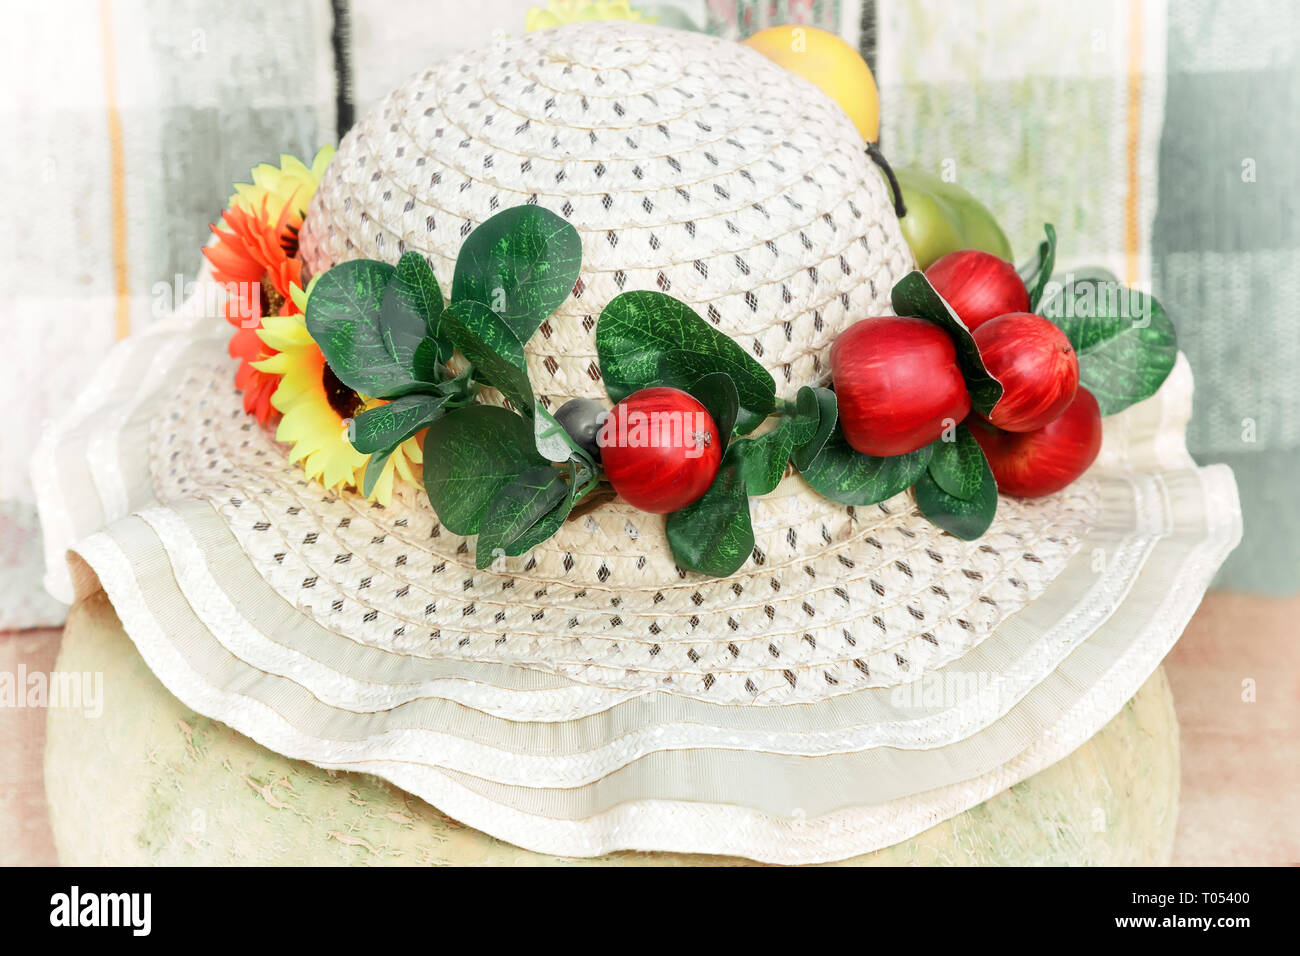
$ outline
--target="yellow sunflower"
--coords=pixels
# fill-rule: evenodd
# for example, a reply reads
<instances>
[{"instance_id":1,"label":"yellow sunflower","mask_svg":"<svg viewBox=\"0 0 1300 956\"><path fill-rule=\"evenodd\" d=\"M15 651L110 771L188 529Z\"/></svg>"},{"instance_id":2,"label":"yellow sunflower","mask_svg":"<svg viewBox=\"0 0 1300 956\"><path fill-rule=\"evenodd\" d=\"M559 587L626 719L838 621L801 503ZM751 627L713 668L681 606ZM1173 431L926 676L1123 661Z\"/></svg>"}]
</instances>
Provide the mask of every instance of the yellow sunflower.
<instances>
[{"instance_id":1,"label":"yellow sunflower","mask_svg":"<svg viewBox=\"0 0 1300 956\"><path fill-rule=\"evenodd\" d=\"M276 353L254 364L259 370L282 376L270 402L282 414L275 440L292 444L290 462L301 462L308 478L319 480L328 490L360 489L369 456L355 450L348 438L349 421L365 410L385 404L382 400L365 398L343 384L328 367L321 352L307 330L303 313L265 317L259 335ZM405 441L387 462L369 498L387 506L390 502L395 474L414 484L419 482L413 467L423 463L422 447L417 437ZM305 313L306 293L295 292L294 298Z\"/></svg>"},{"instance_id":2,"label":"yellow sunflower","mask_svg":"<svg viewBox=\"0 0 1300 956\"><path fill-rule=\"evenodd\" d=\"M322 175L335 153L334 147L326 145L320 148L309 167L296 157L286 154L281 154L279 166L265 162L251 169L252 183L236 183L228 204L230 208L240 207L251 213L257 214L262 210L264 201L271 221L277 221L286 205L291 205L289 220L296 226L300 224Z\"/></svg>"}]
</instances>

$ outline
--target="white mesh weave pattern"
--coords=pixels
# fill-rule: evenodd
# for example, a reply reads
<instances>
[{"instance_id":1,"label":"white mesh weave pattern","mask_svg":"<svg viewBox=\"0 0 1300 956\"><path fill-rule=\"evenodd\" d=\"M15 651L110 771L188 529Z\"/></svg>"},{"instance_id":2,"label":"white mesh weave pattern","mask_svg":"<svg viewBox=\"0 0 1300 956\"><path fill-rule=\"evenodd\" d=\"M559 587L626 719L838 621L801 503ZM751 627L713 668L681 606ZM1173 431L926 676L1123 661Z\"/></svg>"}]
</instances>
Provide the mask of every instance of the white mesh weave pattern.
<instances>
[{"instance_id":1,"label":"white mesh weave pattern","mask_svg":"<svg viewBox=\"0 0 1300 956\"><path fill-rule=\"evenodd\" d=\"M825 378L827 348L837 332L854 319L889 311L889 289L914 264L893 212L887 184L867 158L853 124L816 88L743 46L696 34L627 24L593 23L534 33L454 57L410 79L348 133L316 193L303 229L301 249L313 275L343 260L365 257L395 261L408 249L424 253L447 293L457 252L470 230L503 208L535 202L567 218L582 236L583 266L577 289L527 345L529 372L537 393L551 405L575 396L603 398L594 344L595 323L604 305L625 289L660 289L689 304L770 368L783 396Z\"/></svg>"}]
</instances>

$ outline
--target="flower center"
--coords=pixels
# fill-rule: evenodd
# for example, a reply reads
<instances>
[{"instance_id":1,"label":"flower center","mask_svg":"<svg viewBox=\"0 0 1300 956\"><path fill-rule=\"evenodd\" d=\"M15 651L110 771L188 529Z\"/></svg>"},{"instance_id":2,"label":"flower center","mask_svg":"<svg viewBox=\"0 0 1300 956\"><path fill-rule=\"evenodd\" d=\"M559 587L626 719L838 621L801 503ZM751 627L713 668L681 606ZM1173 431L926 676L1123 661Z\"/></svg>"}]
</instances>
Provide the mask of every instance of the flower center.
<instances>
[{"instance_id":1,"label":"flower center","mask_svg":"<svg viewBox=\"0 0 1300 956\"><path fill-rule=\"evenodd\" d=\"M278 315L283 305L285 300L271 282L268 275L263 275L261 282L261 307L263 316L271 316Z\"/></svg>"},{"instance_id":2,"label":"flower center","mask_svg":"<svg viewBox=\"0 0 1300 956\"><path fill-rule=\"evenodd\" d=\"M349 388L339 380L328 364L324 364L322 374L322 382L327 400L331 408L343 419L353 419L364 403L355 391Z\"/></svg>"},{"instance_id":3,"label":"flower center","mask_svg":"<svg viewBox=\"0 0 1300 956\"><path fill-rule=\"evenodd\" d=\"M283 234L280 237L280 244L287 258L291 259L297 255L299 248L299 234L300 226L293 223L286 224Z\"/></svg>"}]
</instances>

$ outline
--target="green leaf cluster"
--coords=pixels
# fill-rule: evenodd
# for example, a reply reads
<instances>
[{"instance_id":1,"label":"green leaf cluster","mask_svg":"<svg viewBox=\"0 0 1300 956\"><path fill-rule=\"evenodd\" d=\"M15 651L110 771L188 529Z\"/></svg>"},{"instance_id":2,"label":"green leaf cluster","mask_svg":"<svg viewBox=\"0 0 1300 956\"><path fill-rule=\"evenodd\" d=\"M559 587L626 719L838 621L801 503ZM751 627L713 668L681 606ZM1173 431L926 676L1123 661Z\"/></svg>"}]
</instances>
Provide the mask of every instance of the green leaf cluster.
<instances>
[{"instance_id":1,"label":"green leaf cluster","mask_svg":"<svg viewBox=\"0 0 1300 956\"><path fill-rule=\"evenodd\" d=\"M919 509L932 522L956 537L966 540L973 540L981 536L991 524L996 512L998 498L995 479L981 447L965 425L958 425L951 435L945 435L931 444L928 464L915 481L914 491Z\"/></svg>"},{"instance_id":2,"label":"green leaf cluster","mask_svg":"<svg viewBox=\"0 0 1300 956\"><path fill-rule=\"evenodd\" d=\"M406 252L395 267L372 259L341 263L320 277L308 302L306 324L338 379L361 394L391 400L356 417L349 437L358 451L371 454L362 489L368 494L388 458L402 442L426 430L424 475L426 491L442 525L461 535L479 534L478 563L485 567L495 556L520 554L556 532L578 498L596 484L597 471L591 459L535 400L525 363L524 343L575 288L581 264L581 242L570 223L541 207L526 204L500 212L471 232L458 254L448 303L425 257ZM513 408L473 404L482 385L497 388ZM458 374L447 365L457 352L465 365Z\"/></svg>"}]
</instances>

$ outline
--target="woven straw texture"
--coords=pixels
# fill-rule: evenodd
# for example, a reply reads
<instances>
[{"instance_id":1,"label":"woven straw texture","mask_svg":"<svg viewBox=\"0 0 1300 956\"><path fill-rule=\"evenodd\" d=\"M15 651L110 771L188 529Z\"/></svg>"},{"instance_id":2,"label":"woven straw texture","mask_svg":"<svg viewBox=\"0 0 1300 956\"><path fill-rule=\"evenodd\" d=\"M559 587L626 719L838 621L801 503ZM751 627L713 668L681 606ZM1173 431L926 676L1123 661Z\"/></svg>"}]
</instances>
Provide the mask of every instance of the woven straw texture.
<instances>
[{"instance_id":1,"label":"woven straw texture","mask_svg":"<svg viewBox=\"0 0 1300 956\"><path fill-rule=\"evenodd\" d=\"M242 414L223 347L229 326L217 318L168 320L122 345L46 437L36 461L52 591L67 599L103 588L151 669L185 704L294 759L379 774L487 833L543 852L588 856L626 848L726 853L785 863L844 858L895 842L956 814L1067 754L1110 719L1159 663L1241 529L1231 472L1194 466L1182 443L1193 387L1184 361L1157 396L1108 421L1101 461L1070 490L1033 503L1002 499L994 528L975 544L942 535L917 515L909 493L870 508L846 509L820 499L795 476L753 505L757 549L740 573L722 582L677 572L665 547L662 520L610 503L570 523L549 543L499 569L476 571L473 543L443 531L419 491L405 488L387 509L307 483L272 438ZM791 388L817 377L823 344L851 317L883 309L890 279L908 264L878 176L860 157L853 128L811 87L722 42L662 30L595 24L549 31L443 64L399 90L343 144L303 232L316 269L343 255L399 256L404 242L429 254L444 285L463 233L497 209L533 197L578 224L584 247L583 295L571 298L530 346L530 371L552 399L601 391L585 368L592 350L589 324L618 289L666 285L742 342ZM657 155L650 208L576 179L592 136L603 145L607 177ZM548 130L532 161L553 171L532 182L523 157L507 175L501 138L528 137L535 126ZM807 286L781 293L783 274L830 286L824 301ZM408 128L439 158L419 163ZM605 138L621 109L622 148ZM668 158L694 173L673 185ZM579 126L583 101L604 122ZM661 126L675 145L650 149ZM758 257L798 263L790 273Z\"/></svg>"},{"instance_id":2,"label":"woven straw texture","mask_svg":"<svg viewBox=\"0 0 1300 956\"><path fill-rule=\"evenodd\" d=\"M660 289L691 305L771 369L783 396L826 377L826 353L836 332L856 318L888 311L889 289L914 264L892 211L888 188L845 114L819 91L746 47L697 34L636 25L596 23L534 33L450 59L411 78L349 132L313 200L302 234L303 259L314 274L339 261L361 257L395 260L407 249L425 253L444 289L449 288L456 254L469 230L500 209L537 202L568 219L582 234L583 268L577 291L527 344L528 369L538 395L551 404L577 395L603 399L594 343L595 323L603 306L625 289Z\"/></svg>"}]
</instances>

